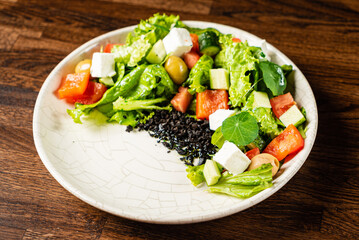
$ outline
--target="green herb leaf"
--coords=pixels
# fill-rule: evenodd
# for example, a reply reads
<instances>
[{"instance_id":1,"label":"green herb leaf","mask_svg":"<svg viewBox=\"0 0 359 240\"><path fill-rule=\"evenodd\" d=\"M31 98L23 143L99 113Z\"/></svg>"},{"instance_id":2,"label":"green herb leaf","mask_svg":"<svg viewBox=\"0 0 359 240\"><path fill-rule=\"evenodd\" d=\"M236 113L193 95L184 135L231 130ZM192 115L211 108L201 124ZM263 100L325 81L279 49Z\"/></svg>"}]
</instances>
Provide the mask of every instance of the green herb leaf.
<instances>
[{"instance_id":1,"label":"green herb leaf","mask_svg":"<svg viewBox=\"0 0 359 240\"><path fill-rule=\"evenodd\" d=\"M275 96L283 94L284 90L286 89L287 83L286 79L283 72L282 68L278 65L274 63L266 61L264 61L259 63L259 66L263 74L263 79L266 85L271 91L273 94L273 96Z\"/></svg>"},{"instance_id":2,"label":"green herb leaf","mask_svg":"<svg viewBox=\"0 0 359 240\"><path fill-rule=\"evenodd\" d=\"M258 135L259 128L256 120L250 113L246 112L241 112L241 113L231 117L227 118L222 124L222 133L224 138L229 141L239 146L244 146L250 143L255 140Z\"/></svg>"},{"instance_id":3,"label":"green herb leaf","mask_svg":"<svg viewBox=\"0 0 359 240\"><path fill-rule=\"evenodd\" d=\"M222 127L218 127L220 128L217 128L215 132L213 134L211 139L211 143L219 148L222 148L223 145L225 140L222 133Z\"/></svg>"}]
</instances>

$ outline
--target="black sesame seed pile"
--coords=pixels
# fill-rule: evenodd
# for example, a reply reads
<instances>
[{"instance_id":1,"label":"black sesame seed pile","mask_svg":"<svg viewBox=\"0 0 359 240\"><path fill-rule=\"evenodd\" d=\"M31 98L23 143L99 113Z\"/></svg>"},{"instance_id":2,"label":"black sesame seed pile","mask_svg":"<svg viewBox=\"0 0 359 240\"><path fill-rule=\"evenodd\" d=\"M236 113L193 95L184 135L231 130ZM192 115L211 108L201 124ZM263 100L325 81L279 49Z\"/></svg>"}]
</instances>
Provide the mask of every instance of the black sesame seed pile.
<instances>
[{"instance_id":1,"label":"black sesame seed pile","mask_svg":"<svg viewBox=\"0 0 359 240\"><path fill-rule=\"evenodd\" d=\"M199 158L198 165L204 164L207 159L211 159L210 155L215 154L216 150L215 146L211 144L212 131L210 130L208 121L197 120L182 113L174 110L170 112L163 110L159 111L156 111L153 117L148 120L145 124L140 123L136 126L140 131L145 130L149 132L150 136L158 138L158 142L160 142L166 147L171 150L175 150L184 157L179 158L187 165L192 165L195 158ZM131 131L131 127L126 130Z\"/></svg>"}]
</instances>

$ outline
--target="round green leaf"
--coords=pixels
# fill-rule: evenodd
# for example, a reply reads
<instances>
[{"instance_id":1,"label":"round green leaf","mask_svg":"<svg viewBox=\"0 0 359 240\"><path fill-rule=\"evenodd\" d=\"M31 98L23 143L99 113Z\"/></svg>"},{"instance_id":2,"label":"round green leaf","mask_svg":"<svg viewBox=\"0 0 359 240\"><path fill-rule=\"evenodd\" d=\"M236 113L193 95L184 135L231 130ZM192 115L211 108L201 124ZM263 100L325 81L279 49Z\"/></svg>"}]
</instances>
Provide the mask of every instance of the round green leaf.
<instances>
[{"instance_id":1,"label":"round green leaf","mask_svg":"<svg viewBox=\"0 0 359 240\"><path fill-rule=\"evenodd\" d=\"M241 112L241 113L231 117L227 118L222 124L222 133L224 138L229 141L239 146L243 146L247 145L255 140L258 135L259 128L256 120L250 113L246 112Z\"/></svg>"}]
</instances>

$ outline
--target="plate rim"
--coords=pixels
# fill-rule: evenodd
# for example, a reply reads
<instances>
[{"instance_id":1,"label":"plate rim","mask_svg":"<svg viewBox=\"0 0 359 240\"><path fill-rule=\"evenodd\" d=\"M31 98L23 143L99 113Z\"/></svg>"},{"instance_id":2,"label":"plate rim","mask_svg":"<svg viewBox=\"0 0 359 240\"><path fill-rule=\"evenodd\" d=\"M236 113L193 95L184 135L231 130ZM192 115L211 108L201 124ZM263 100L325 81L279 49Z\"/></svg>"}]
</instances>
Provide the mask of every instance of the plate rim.
<instances>
[{"instance_id":1,"label":"plate rim","mask_svg":"<svg viewBox=\"0 0 359 240\"><path fill-rule=\"evenodd\" d=\"M171 219L167 218L164 220L158 219L149 219L131 215L131 212L125 211L119 211L115 208L99 202L79 190L65 179L62 176L48 158L42 145L40 138L39 131L40 127L37 120L40 114L39 107L41 100L45 94L45 90L50 83L52 78L58 73L59 69L75 56L83 52L90 47L103 39L107 39L123 32L131 31L138 25L133 25L111 31L96 37L86 42L74 50L61 61L56 66L47 77L42 85L36 100L33 115L33 137L36 149L41 160L46 168L59 184L73 195L90 205L101 210L121 217L137 221L160 224L185 224L208 221L220 218L234 214L249 208L263 201L275 193L291 180L293 176L297 173L307 159L314 145L317 133L318 125L318 111L315 97L308 81L304 75L296 65L285 55L275 47L268 43L268 45L275 50L275 54L278 55L288 63L292 65L305 81L309 88L310 92L308 93L314 100L314 114L313 139L310 147L307 152L303 153L297 161L293 170L285 172L281 175L287 176L282 181L275 186L265 190L248 199L248 204L242 204L242 202L222 211L210 214L198 215L194 217L186 216L180 219ZM254 39L262 39L253 34L238 28L227 25L204 21L195 21L187 20L183 22L190 26L193 25L205 25L216 28L220 31L224 28L235 32L239 31Z\"/></svg>"}]
</instances>

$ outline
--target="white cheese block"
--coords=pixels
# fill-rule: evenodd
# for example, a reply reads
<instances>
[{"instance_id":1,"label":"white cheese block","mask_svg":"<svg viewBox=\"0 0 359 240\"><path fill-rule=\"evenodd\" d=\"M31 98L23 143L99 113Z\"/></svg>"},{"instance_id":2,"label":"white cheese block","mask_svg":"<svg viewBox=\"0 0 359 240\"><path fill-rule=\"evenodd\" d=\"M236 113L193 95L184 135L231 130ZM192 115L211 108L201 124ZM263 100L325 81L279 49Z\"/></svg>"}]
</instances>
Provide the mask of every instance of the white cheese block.
<instances>
[{"instance_id":1,"label":"white cheese block","mask_svg":"<svg viewBox=\"0 0 359 240\"><path fill-rule=\"evenodd\" d=\"M253 107L254 108L262 107L267 108L271 108L271 106L267 93L263 92L255 91L253 91L254 98Z\"/></svg>"},{"instance_id":2,"label":"white cheese block","mask_svg":"<svg viewBox=\"0 0 359 240\"><path fill-rule=\"evenodd\" d=\"M213 160L219 163L220 164L231 173L235 175L242 173L247 169L251 162L251 160L234 144L230 142L226 141L223 145L221 149L213 156Z\"/></svg>"},{"instance_id":3,"label":"white cheese block","mask_svg":"<svg viewBox=\"0 0 359 240\"><path fill-rule=\"evenodd\" d=\"M219 109L215 111L215 112L210 115L209 116L209 123L210 129L215 131L217 128L221 126L224 120L234 114L235 112L234 110L220 109Z\"/></svg>"},{"instance_id":4,"label":"white cheese block","mask_svg":"<svg viewBox=\"0 0 359 240\"><path fill-rule=\"evenodd\" d=\"M171 54L180 57L185 53L189 52L191 49L193 44L188 30L184 28L173 28L163 40L163 43L167 54Z\"/></svg>"},{"instance_id":5,"label":"white cheese block","mask_svg":"<svg viewBox=\"0 0 359 240\"><path fill-rule=\"evenodd\" d=\"M93 54L92 61L92 65L90 71L92 77L101 78L114 76L116 74L115 67L115 54L111 53L103 53L97 52Z\"/></svg>"}]
</instances>

